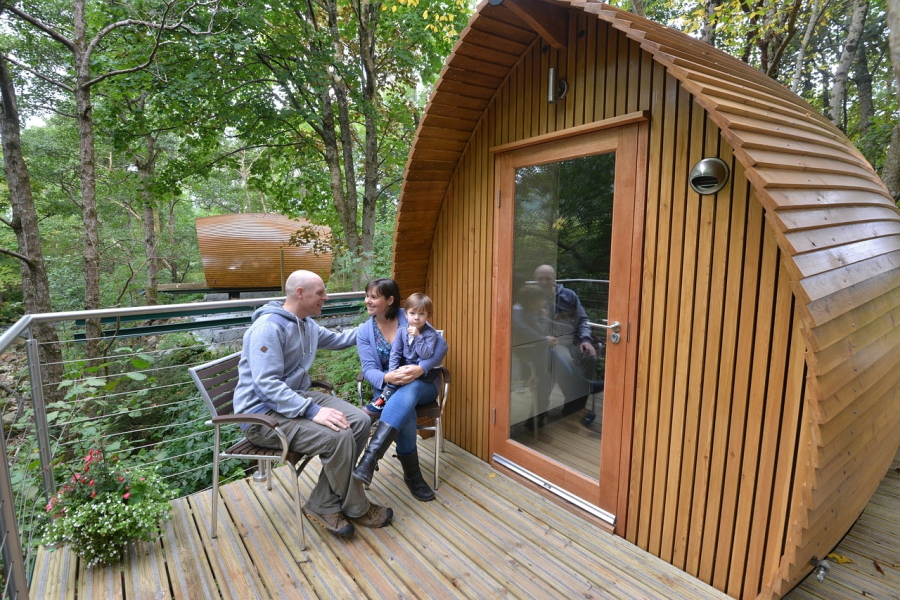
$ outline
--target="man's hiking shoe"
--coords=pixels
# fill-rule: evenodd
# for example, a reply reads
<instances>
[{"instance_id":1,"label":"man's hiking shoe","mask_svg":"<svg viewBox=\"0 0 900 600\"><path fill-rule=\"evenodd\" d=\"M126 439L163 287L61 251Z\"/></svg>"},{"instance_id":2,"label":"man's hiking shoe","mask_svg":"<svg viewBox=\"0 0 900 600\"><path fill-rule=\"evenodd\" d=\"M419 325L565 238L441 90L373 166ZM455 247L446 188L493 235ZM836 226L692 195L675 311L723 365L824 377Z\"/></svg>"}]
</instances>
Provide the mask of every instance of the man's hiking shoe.
<instances>
[{"instance_id":1,"label":"man's hiking shoe","mask_svg":"<svg viewBox=\"0 0 900 600\"><path fill-rule=\"evenodd\" d=\"M370 503L370 507L364 515L350 519L358 525L369 528L378 528L386 526L391 522L393 515L392 508L380 506L374 503Z\"/></svg>"},{"instance_id":2,"label":"man's hiking shoe","mask_svg":"<svg viewBox=\"0 0 900 600\"><path fill-rule=\"evenodd\" d=\"M354 534L355 528L353 524L348 521L341 512L337 512L328 514L323 514L312 510L305 506L303 511L307 518L323 527L328 531L337 536L345 538L350 538Z\"/></svg>"}]
</instances>

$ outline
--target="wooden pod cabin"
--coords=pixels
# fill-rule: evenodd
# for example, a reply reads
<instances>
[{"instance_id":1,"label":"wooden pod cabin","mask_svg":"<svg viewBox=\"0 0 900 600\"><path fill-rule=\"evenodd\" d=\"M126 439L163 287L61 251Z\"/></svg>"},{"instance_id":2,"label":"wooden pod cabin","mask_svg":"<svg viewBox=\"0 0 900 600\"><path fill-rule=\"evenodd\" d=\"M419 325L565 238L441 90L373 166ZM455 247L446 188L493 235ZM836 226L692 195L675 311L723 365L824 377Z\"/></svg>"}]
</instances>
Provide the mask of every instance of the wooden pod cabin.
<instances>
[{"instance_id":1,"label":"wooden pod cabin","mask_svg":"<svg viewBox=\"0 0 900 600\"><path fill-rule=\"evenodd\" d=\"M900 443L900 327L900 223L896 206L869 164L839 130L792 92L737 59L673 30L602 3L529 0L495 0L480 5L448 60L418 129L406 171L396 224L394 272L404 294L425 291L435 300L434 324L447 332L454 389L445 424L447 437L468 451L557 493L604 521L617 534L728 594L743 598L783 596L835 546L869 501ZM729 173L692 170L704 158L720 159ZM573 294L587 315L591 338L583 338Z\"/></svg>"},{"instance_id":2,"label":"wooden pod cabin","mask_svg":"<svg viewBox=\"0 0 900 600\"><path fill-rule=\"evenodd\" d=\"M327 282L330 275L332 254L329 249L314 248L313 242L299 246L289 245L288 241L291 235L302 229L318 235L318 240L330 240L330 228L323 226L315 226L303 218L293 219L277 214L241 213L199 218L195 220L206 283L209 288L250 289L262 288L271 289L281 289L283 282L282 269L282 251L284 260L283 271L286 276L297 269L313 270Z\"/></svg>"}]
</instances>

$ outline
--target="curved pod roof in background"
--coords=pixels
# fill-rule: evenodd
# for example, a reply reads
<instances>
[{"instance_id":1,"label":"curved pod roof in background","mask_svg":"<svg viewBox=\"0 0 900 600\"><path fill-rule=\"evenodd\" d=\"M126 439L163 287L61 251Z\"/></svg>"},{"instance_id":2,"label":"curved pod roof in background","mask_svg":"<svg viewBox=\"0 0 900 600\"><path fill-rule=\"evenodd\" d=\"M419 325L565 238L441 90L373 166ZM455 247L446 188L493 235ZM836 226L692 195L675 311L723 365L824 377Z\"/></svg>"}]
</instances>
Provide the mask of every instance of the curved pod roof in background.
<instances>
[{"instance_id":1,"label":"curved pod roof in background","mask_svg":"<svg viewBox=\"0 0 900 600\"><path fill-rule=\"evenodd\" d=\"M477 127L497 91L525 51L540 38L550 45L564 48L565 34L553 30L554 17L573 9L594 16L634 41L683 86L709 115L743 167L778 244L789 276L806 345L808 409L804 419L812 445L810 465L796 465L798 479L811 485L828 477L830 489L840 490L824 461L836 451L823 445L852 422L857 411L854 401L866 393L888 398L894 413L882 415L885 424L864 448L871 458L892 455L900 440L900 328L895 326L900 318L900 214L888 192L866 160L842 132L798 96L745 63L691 37L600 2L571 1L505 0L499 7L482 2L450 55L421 121L408 162L398 210L394 248L394 273L406 293L425 289L430 249L449 185ZM813 512L824 505L820 499L797 507L795 548L801 548L813 529L822 528L826 518ZM808 572L807 557L800 550L785 558L781 575L790 587L800 572ZM825 537L836 543L856 516L844 514ZM871 496L877 481L865 481L865 488L842 492Z\"/></svg>"},{"instance_id":2,"label":"curved pod roof in background","mask_svg":"<svg viewBox=\"0 0 900 600\"><path fill-rule=\"evenodd\" d=\"M289 245L289 237L299 230L304 229L317 235L319 240L330 240L330 228L323 226L315 226L305 219L294 219L274 214L241 213L199 218L195 220L205 278L208 288L248 289L261 288L270 289L282 287L281 255L284 251L284 271L285 277L295 270L304 269L317 272L327 283L331 270L332 251L314 248L312 243L297 246Z\"/></svg>"}]
</instances>

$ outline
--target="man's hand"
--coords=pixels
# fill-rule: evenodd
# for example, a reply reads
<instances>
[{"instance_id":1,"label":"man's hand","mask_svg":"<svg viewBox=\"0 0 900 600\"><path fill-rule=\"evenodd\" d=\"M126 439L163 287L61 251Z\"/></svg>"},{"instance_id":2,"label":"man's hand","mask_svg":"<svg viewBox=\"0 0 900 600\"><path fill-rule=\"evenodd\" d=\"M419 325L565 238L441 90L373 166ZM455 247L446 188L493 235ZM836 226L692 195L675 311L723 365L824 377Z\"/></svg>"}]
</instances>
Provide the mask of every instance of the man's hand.
<instances>
[{"instance_id":1,"label":"man's hand","mask_svg":"<svg viewBox=\"0 0 900 600\"><path fill-rule=\"evenodd\" d=\"M414 338L419 336L420 332L418 328L412 325L408 325L408 334Z\"/></svg>"},{"instance_id":2,"label":"man's hand","mask_svg":"<svg viewBox=\"0 0 900 600\"><path fill-rule=\"evenodd\" d=\"M597 353L595 347L589 341L585 341L581 343L581 349L582 353L586 353L592 357L596 357Z\"/></svg>"},{"instance_id":3,"label":"man's hand","mask_svg":"<svg viewBox=\"0 0 900 600\"><path fill-rule=\"evenodd\" d=\"M332 408L322 407L313 418L313 422L326 426L335 431L348 428L349 424L343 412Z\"/></svg>"}]
</instances>

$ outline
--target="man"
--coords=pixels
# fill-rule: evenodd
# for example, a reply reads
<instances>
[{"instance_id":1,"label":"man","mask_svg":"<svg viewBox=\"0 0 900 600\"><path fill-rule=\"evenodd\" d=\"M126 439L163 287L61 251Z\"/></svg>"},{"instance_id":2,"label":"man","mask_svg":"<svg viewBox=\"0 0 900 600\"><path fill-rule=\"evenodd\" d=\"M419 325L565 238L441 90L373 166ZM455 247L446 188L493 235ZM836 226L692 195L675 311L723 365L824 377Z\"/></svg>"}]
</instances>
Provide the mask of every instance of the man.
<instances>
[{"instance_id":1,"label":"man","mask_svg":"<svg viewBox=\"0 0 900 600\"><path fill-rule=\"evenodd\" d=\"M573 337L579 344L581 352L595 358L597 349L593 346L589 319L577 295L571 290L556 282L556 273L553 267L545 264L537 267L534 274L536 283L544 293L548 301L549 316L553 320L556 337L567 335Z\"/></svg>"},{"instance_id":2,"label":"man","mask_svg":"<svg viewBox=\"0 0 900 600\"><path fill-rule=\"evenodd\" d=\"M591 330L588 316L575 292L557 283L555 269L550 265L545 264L537 267L534 273L535 282L543 293L548 314L550 334L547 338L553 348L550 354L550 367L553 379L559 386L564 396L567 406L563 410L564 414L584 407L584 401L589 393L602 389L602 382L593 380L593 374L596 368L597 351L592 341ZM574 355L576 346L580 355Z\"/></svg>"},{"instance_id":3,"label":"man","mask_svg":"<svg viewBox=\"0 0 900 600\"><path fill-rule=\"evenodd\" d=\"M314 273L302 270L291 273L285 284L286 298L285 303L271 302L255 311L252 324L244 335L242 353L239 365L239 381L234 394L235 413L264 413L274 417L285 434L293 451L320 456L322 471L303 511L307 517L339 537L352 537L355 524L366 527L383 527L390 523L393 513L391 509L371 503L366 497L362 484L351 476L352 470L366 444L371 424L369 417L350 404L333 396L309 390L310 378L308 372L314 360L317 348L340 349L356 344L356 328L338 334L321 327L308 317L319 315L328 297L322 279ZM281 447L274 431L262 425L252 424L243 431L249 441L264 447Z\"/></svg>"}]
</instances>

